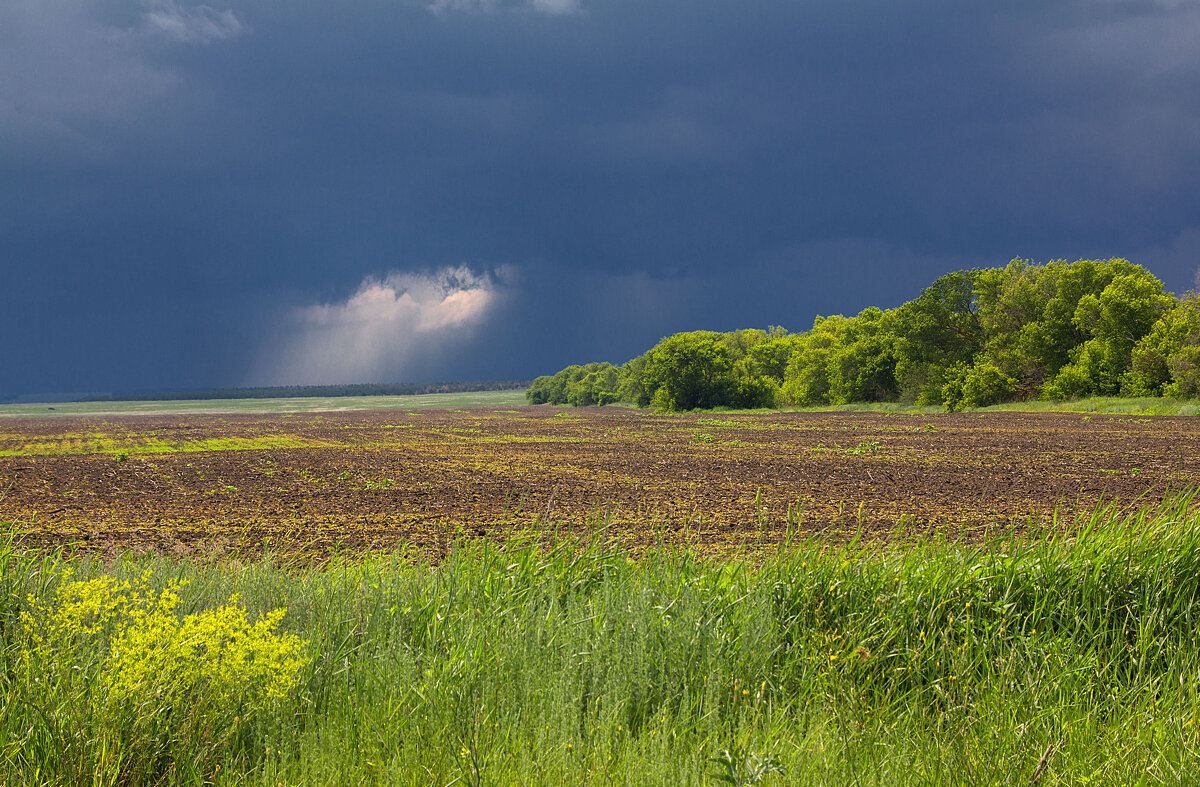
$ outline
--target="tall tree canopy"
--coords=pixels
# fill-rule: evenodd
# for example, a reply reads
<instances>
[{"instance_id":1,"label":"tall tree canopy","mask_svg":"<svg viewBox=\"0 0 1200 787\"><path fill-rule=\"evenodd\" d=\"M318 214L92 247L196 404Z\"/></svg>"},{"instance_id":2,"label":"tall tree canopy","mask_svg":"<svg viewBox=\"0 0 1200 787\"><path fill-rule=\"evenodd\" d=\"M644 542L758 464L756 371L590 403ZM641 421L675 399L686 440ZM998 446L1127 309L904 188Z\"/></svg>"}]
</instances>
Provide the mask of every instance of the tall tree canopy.
<instances>
[{"instance_id":1,"label":"tall tree canopy","mask_svg":"<svg viewBox=\"0 0 1200 787\"><path fill-rule=\"evenodd\" d=\"M667 336L650 350L619 368L607 363L568 367L554 376L538 378L528 393L529 402L589 405L623 401L670 410L722 407L744 408L882 401L944 405L951 410L1033 398L1059 399L1107 394L1200 396L1200 306L1194 293L1176 299L1150 272L1124 259L1052 261L1041 266L1017 259L1002 268L950 272L934 281L915 299L889 311L871 306L854 316L817 317L811 329L794 335L779 327L729 332L698 331Z\"/></svg>"}]
</instances>

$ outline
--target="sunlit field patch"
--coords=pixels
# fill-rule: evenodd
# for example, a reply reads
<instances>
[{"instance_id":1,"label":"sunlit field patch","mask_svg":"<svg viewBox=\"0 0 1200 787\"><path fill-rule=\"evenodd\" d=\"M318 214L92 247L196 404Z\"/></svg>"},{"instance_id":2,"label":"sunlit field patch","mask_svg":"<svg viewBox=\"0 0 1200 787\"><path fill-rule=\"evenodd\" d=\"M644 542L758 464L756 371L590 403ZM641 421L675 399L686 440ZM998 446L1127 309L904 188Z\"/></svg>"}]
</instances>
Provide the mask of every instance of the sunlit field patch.
<instances>
[{"instance_id":1,"label":"sunlit field patch","mask_svg":"<svg viewBox=\"0 0 1200 787\"><path fill-rule=\"evenodd\" d=\"M96 454L154 454L257 450L273 450L323 446L322 442L283 435L248 438L236 437L214 438L180 442L168 441L151 436L112 436L100 434L65 435L54 441L26 442L17 437L0 433L0 456L42 456Z\"/></svg>"}]
</instances>

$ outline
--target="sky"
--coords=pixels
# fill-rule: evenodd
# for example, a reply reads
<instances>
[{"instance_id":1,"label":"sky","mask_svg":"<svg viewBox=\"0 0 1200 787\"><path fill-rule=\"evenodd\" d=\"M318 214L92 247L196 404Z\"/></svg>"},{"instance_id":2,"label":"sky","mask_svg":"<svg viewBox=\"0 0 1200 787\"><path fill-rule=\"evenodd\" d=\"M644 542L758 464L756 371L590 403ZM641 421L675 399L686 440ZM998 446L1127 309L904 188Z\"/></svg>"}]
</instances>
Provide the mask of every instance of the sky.
<instances>
[{"instance_id":1,"label":"sky","mask_svg":"<svg viewBox=\"0 0 1200 787\"><path fill-rule=\"evenodd\" d=\"M1002 3L912 0L357 0L334 3L225 0L4 0L0 5L0 394L133 391L244 386L529 378L588 361L625 362L675 331L777 326L805 331L817 316L901 305L942 273L1011 261L1123 257L1147 267L1174 293L1193 288L1200 263L1200 0L1014 0Z\"/></svg>"}]
</instances>

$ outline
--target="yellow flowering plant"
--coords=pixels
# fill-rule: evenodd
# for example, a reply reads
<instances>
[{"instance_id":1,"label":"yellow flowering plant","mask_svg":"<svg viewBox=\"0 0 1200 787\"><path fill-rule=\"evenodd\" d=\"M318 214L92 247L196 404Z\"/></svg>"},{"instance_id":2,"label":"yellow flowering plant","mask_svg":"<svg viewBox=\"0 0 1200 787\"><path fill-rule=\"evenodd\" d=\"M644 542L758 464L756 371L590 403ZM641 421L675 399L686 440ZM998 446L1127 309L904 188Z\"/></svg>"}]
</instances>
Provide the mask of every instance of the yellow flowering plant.
<instances>
[{"instance_id":1,"label":"yellow flowering plant","mask_svg":"<svg viewBox=\"0 0 1200 787\"><path fill-rule=\"evenodd\" d=\"M180 616L178 583L157 591L149 588L149 574L132 583L107 577L64 583L46 605L31 597L29 610L21 615L26 635L22 673L31 694L53 694L65 699L79 725L90 730L91 769L97 782L154 782L182 755L213 765L241 725L293 691L307 660L307 642L277 629L286 610L277 609L251 622L236 595L220 607Z\"/></svg>"}]
</instances>

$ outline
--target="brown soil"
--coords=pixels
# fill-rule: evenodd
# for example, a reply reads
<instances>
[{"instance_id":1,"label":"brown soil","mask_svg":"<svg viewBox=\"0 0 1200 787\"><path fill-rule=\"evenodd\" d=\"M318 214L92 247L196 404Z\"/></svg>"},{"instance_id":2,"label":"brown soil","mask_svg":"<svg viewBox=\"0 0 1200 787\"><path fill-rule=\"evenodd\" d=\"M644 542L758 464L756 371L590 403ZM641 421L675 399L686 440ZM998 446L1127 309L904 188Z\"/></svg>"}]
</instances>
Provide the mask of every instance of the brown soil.
<instances>
[{"instance_id":1,"label":"brown soil","mask_svg":"<svg viewBox=\"0 0 1200 787\"><path fill-rule=\"evenodd\" d=\"M1200 483L1200 418L1008 413L925 415L773 413L759 415L669 416L618 408L568 409L531 407L514 410L485 409L354 412L287 416L200 416L28 419L0 422L0 468L0 520L14 520L21 542L42 546L64 545L105 552L127 548L182 554L216 554L264 548L324 554L337 550L414 548L437 556L456 537L503 537L516 529L590 530L607 520L610 536L628 543L683 542L715 548L782 536L790 517L804 531L844 540L860 529L869 535L892 534L902 520L908 533L939 532L974 539L1058 517L1065 522L1100 503L1141 504Z\"/></svg>"}]
</instances>

